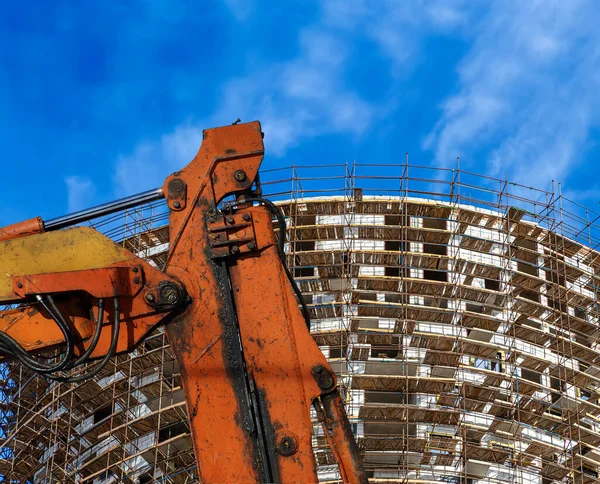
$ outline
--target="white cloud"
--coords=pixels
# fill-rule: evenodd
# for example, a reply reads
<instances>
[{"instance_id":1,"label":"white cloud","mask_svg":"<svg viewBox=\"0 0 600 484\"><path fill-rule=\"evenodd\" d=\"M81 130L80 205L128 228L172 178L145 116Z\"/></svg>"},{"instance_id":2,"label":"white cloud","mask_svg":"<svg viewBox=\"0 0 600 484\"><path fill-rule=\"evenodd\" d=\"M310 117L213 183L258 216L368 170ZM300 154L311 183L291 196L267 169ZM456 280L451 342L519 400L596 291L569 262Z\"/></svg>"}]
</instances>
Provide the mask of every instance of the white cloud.
<instances>
[{"instance_id":1,"label":"white cloud","mask_svg":"<svg viewBox=\"0 0 600 484\"><path fill-rule=\"evenodd\" d=\"M260 65L246 75L231 79L223 84L218 95L220 102L217 110L203 119L176 127L172 132L155 141L146 141L139 144L131 154L119 156L116 164L115 187L118 197L160 184L168 173L183 166L193 157L200 143L203 128L231 123L238 117L245 121L258 120L262 121L267 153L271 156L280 157L304 139L335 133L342 133L360 136L366 130L377 115L377 108L364 100L344 83L343 74L349 53L344 41L320 22L302 30L298 34L298 55L288 61L280 62L265 66Z\"/></svg>"},{"instance_id":2,"label":"white cloud","mask_svg":"<svg viewBox=\"0 0 600 484\"><path fill-rule=\"evenodd\" d=\"M593 1L562 1L495 2L489 12L472 25L474 40L472 47L458 67L459 82L457 92L441 104L441 117L432 131L424 140L424 147L433 150L437 164L451 163L459 154L462 158L487 157L487 170L490 174L502 176L508 171L510 177L522 183L537 185L553 179L565 179L585 151L590 130L599 122L597 93L600 68L600 31L596 27L600 4ZM493 147L487 154L486 146Z\"/></svg>"},{"instance_id":3,"label":"white cloud","mask_svg":"<svg viewBox=\"0 0 600 484\"><path fill-rule=\"evenodd\" d=\"M117 196L125 196L145 190L162 186L165 178L171 173L183 167L192 160L201 144L202 136L202 128L189 124L184 124L177 127L173 132L163 136L157 141L145 141L137 145L133 153L120 156L117 160L114 178L115 189Z\"/></svg>"},{"instance_id":4,"label":"white cloud","mask_svg":"<svg viewBox=\"0 0 600 484\"><path fill-rule=\"evenodd\" d=\"M80 176L69 176L64 178L64 181L67 187L68 211L71 212L75 212L90 207L95 196L95 187L93 183L89 178Z\"/></svg>"},{"instance_id":5,"label":"white cloud","mask_svg":"<svg viewBox=\"0 0 600 484\"><path fill-rule=\"evenodd\" d=\"M263 124L267 155L281 158L302 142L322 135L341 134L360 139L377 123L400 113L395 94L371 93L368 99L353 87L360 84L349 75L348 65L365 51L356 49L355 38L386 60L379 66L395 79L409 77L417 62L427 62L424 39L431 36L451 36L469 41L470 47L456 69L458 82L453 94L440 103L440 119L423 139L423 146L432 152L438 164L454 163L457 155L465 162L485 160L486 166L477 170L502 177L506 172L523 183L536 184L551 178L564 178L588 142L588 132L599 121L596 95L600 58L600 30L595 27L598 10L593 0L508 2L502 1L478 3L466 0L417 0L410 2L391 0L321 0L313 23L300 29L297 34L297 53L288 60L266 64L253 53L249 69L223 83L215 95L220 101L217 110L199 119L185 122L160 138L139 143L131 152L118 157L115 178L117 196L160 185L167 174L185 165L194 155L200 143L202 128L232 123L238 117L245 121L260 119ZM250 16L255 3L236 0L223 0L240 22Z\"/></svg>"},{"instance_id":6,"label":"white cloud","mask_svg":"<svg viewBox=\"0 0 600 484\"><path fill-rule=\"evenodd\" d=\"M404 77L411 73L412 64L421 55L427 55L421 50L423 38L427 35L450 33L460 33L459 28L467 24L477 8L474 2L463 0L416 0L412 1L382 0L375 2L364 0L323 0L325 22L329 25L346 31L351 36L359 34L371 40L383 55L391 61L390 70L396 76Z\"/></svg>"},{"instance_id":7,"label":"white cloud","mask_svg":"<svg viewBox=\"0 0 600 484\"><path fill-rule=\"evenodd\" d=\"M178 127L158 140L142 142L130 154L119 156L115 177L116 195L122 195L160 184L167 173L184 165L195 153L197 140L202 128L230 123L239 117L244 121L259 119L263 125L268 156L281 157L304 140L328 134L344 134L359 138L378 121L389 115L395 105L395 100L386 98L378 104L368 101L352 88L354 80L347 77L346 67L357 53L353 48L353 41L358 38L366 39L389 63L386 67L391 74L406 76L418 55L420 39L429 31L445 32L463 25L470 14L470 2L443 0L420 0L414 3L391 0L372 2L365 0L324 0L316 3L320 10L312 24L299 29L297 37L298 54L288 60L265 65L253 58L255 67L243 75L225 81L217 95L220 100L218 109L210 115ZM254 2L247 3L239 0L223 0L237 20L244 20L252 13ZM183 136L194 132L193 142L185 143L185 150L181 149Z\"/></svg>"}]
</instances>

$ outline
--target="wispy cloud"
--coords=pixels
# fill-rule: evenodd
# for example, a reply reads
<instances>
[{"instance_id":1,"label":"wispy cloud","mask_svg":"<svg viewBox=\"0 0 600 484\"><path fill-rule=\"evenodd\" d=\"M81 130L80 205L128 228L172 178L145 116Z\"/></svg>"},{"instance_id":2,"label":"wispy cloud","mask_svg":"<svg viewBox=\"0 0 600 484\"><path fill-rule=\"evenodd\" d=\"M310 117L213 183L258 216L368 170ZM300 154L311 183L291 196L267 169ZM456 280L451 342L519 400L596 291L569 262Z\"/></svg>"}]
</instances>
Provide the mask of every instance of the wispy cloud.
<instances>
[{"instance_id":1,"label":"wispy cloud","mask_svg":"<svg viewBox=\"0 0 600 484\"><path fill-rule=\"evenodd\" d=\"M69 176L64 178L64 181L67 187L67 199L68 205L67 207L69 212L75 212L90 207L95 196L96 191L93 183L89 178L80 176Z\"/></svg>"},{"instance_id":2,"label":"wispy cloud","mask_svg":"<svg viewBox=\"0 0 600 484\"><path fill-rule=\"evenodd\" d=\"M330 0L314 3L317 8L315 18L306 25L297 27L296 54L283 61L267 62L255 57L244 74L226 80L217 91L218 107L208 115L177 127L157 140L141 142L130 154L121 155L117 161L115 180L116 190L121 195L160 183L166 171L164 164L172 171L187 162L194 155L202 128L230 123L239 117L244 121L260 119L263 124L268 153L272 157L283 157L292 148L317 137L340 133L358 141L373 126L391 114L395 102L383 93L371 93L367 99L358 89L362 83L349 74L349 66L360 54L353 44L359 40L367 43L385 63L385 76L406 75L418 59L420 39L429 31L443 32L460 27L467 20L470 10L461 3L446 0L422 1L412 4L390 0L375 3L361 0ZM236 19L242 21L253 13L252 5L236 0L223 0ZM180 147L183 136L193 134L185 148L195 147L188 151L171 148L174 142ZM380 76L377 71L365 75Z\"/></svg>"},{"instance_id":3,"label":"wispy cloud","mask_svg":"<svg viewBox=\"0 0 600 484\"><path fill-rule=\"evenodd\" d=\"M539 183L554 179L565 179L585 152L590 131L600 120L597 91L600 71L600 30L596 29L600 5L592 1L568 1L495 2L490 10L473 25L474 41L470 51L458 66L459 82L455 93L441 104L441 117L434 128L424 141L425 148L432 150L438 164L451 163L458 154L464 159L482 158L487 161L487 171L494 175L508 174L523 183Z\"/></svg>"},{"instance_id":4,"label":"wispy cloud","mask_svg":"<svg viewBox=\"0 0 600 484\"><path fill-rule=\"evenodd\" d=\"M377 108L363 99L344 82L344 69L350 53L342 38L326 29L325 19L320 19L316 24L300 29L298 36L298 54L289 60L267 64L259 63L244 75L230 79L223 84L218 92L219 106L213 113L203 119L184 123L158 140L140 143L131 154L120 156L117 161L115 178L116 190L119 194L125 194L160 182L166 172L165 165L170 170L174 170L189 161L197 149L203 128L231 123L238 117L245 121L260 119L263 125L270 156L280 157L301 141L322 135L340 133L360 136L367 128L377 113ZM140 179L145 181L145 187L140 187Z\"/></svg>"},{"instance_id":5,"label":"wispy cloud","mask_svg":"<svg viewBox=\"0 0 600 484\"><path fill-rule=\"evenodd\" d=\"M117 196L159 184L167 173L189 162L198 147L202 128L231 123L238 117L245 121L260 119L263 123L268 156L281 159L292 149L324 135L342 135L356 144L373 130L404 115L398 92L420 64L428 62L427 41L432 38L462 39L465 54L454 68L456 84L429 90L447 97L419 99L424 111L439 105L438 121L428 125L429 132L413 134L439 165L454 163L457 155L480 171L503 177L505 172L525 184L544 183L553 178L564 180L581 152L587 147L590 130L600 122L596 90L600 68L600 31L595 24L600 8L593 0L476 3L465 0L417 0L413 2L352 0L325 0L315 3L314 17L304 25L296 25L294 54L270 61L255 50L248 54L247 63L240 63L240 74L226 79L211 95L220 101L213 110L182 123L158 138L143 141L117 159L115 181ZM251 22L258 9L237 0L222 0L241 25ZM383 87L378 91L364 89L369 82L354 76L359 75L386 79L375 84ZM376 57L375 71L363 71L360 55Z\"/></svg>"},{"instance_id":6,"label":"wispy cloud","mask_svg":"<svg viewBox=\"0 0 600 484\"><path fill-rule=\"evenodd\" d=\"M467 25L473 15L478 9L474 2L463 0L418 0L407 2L392 0L383 0L376 2L365 0L325 0L323 4L326 22L328 25L345 30L349 36L361 35L372 41L380 52L391 62L388 68L394 75L406 76L412 72L412 67L422 54L426 59L427 52L423 52L423 39L428 36L451 33L461 35L460 28Z\"/></svg>"}]
</instances>

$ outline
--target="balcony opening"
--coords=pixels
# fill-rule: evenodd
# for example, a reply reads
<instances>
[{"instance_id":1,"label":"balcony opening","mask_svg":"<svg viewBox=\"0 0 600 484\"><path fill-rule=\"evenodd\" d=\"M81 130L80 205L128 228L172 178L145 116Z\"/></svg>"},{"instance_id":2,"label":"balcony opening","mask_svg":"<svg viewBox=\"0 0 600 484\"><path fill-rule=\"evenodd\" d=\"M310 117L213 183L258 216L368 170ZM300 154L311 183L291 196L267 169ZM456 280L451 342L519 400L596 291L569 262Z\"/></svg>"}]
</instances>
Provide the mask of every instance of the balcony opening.
<instances>
[{"instance_id":1,"label":"balcony opening","mask_svg":"<svg viewBox=\"0 0 600 484\"><path fill-rule=\"evenodd\" d=\"M405 251L405 242L401 241L385 241L384 244L384 250L389 251Z\"/></svg>"},{"instance_id":2,"label":"balcony opening","mask_svg":"<svg viewBox=\"0 0 600 484\"><path fill-rule=\"evenodd\" d=\"M385 215L384 218L384 225L393 226L402 226L406 225L405 221L406 217L402 215Z\"/></svg>"},{"instance_id":3,"label":"balcony opening","mask_svg":"<svg viewBox=\"0 0 600 484\"><path fill-rule=\"evenodd\" d=\"M298 241L294 242L294 251L297 252L310 251L314 251L315 249L315 241Z\"/></svg>"},{"instance_id":4,"label":"balcony opening","mask_svg":"<svg viewBox=\"0 0 600 484\"><path fill-rule=\"evenodd\" d=\"M446 230L447 226L447 221L446 219L424 218L423 219L423 227L426 228L442 230Z\"/></svg>"},{"instance_id":5,"label":"balcony opening","mask_svg":"<svg viewBox=\"0 0 600 484\"><path fill-rule=\"evenodd\" d=\"M523 290L519 295L523 298L539 303L540 299L540 296L538 292L530 290Z\"/></svg>"},{"instance_id":6,"label":"balcony opening","mask_svg":"<svg viewBox=\"0 0 600 484\"><path fill-rule=\"evenodd\" d=\"M447 247L446 245L438 244L430 244L427 243L423 244L423 252L425 253L439 255L447 255Z\"/></svg>"},{"instance_id":7,"label":"balcony opening","mask_svg":"<svg viewBox=\"0 0 600 484\"><path fill-rule=\"evenodd\" d=\"M537 266L527 262L521 261L517 261L517 271L537 277L538 275L538 270Z\"/></svg>"},{"instance_id":8,"label":"balcony opening","mask_svg":"<svg viewBox=\"0 0 600 484\"><path fill-rule=\"evenodd\" d=\"M401 272L399 267L385 267L384 274L389 277L400 277Z\"/></svg>"},{"instance_id":9,"label":"balcony opening","mask_svg":"<svg viewBox=\"0 0 600 484\"><path fill-rule=\"evenodd\" d=\"M188 428L186 423L182 422L177 422L163 428L159 430L158 441L159 443L168 440L177 436L188 432Z\"/></svg>"},{"instance_id":10,"label":"balcony opening","mask_svg":"<svg viewBox=\"0 0 600 484\"><path fill-rule=\"evenodd\" d=\"M295 217L295 225L298 226L305 226L316 225L316 215L312 215L304 214L302 215L298 215Z\"/></svg>"},{"instance_id":11,"label":"balcony opening","mask_svg":"<svg viewBox=\"0 0 600 484\"><path fill-rule=\"evenodd\" d=\"M397 357L399 352L399 337L392 337L392 343L389 345L382 344L378 345L371 345L371 358L388 358L393 359Z\"/></svg>"},{"instance_id":12,"label":"balcony opening","mask_svg":"<svg viewBox=\"0 0 600 484\"><path fill-rule=\"evenodd\" d=\"M336 347L330 346L329 349L329 358L332 359L336 359L345 358L347 355L348 351L348 347L346 346L340 347Z\"/></svg>"},{"instance_id":13,"label":"balcony opening","mask_svg":"<svg viewBox=\"0 0 600 484\"><path fill-rule=\"evenodd\" d=\"M314 275L314 268L312 267L297 267L295 268L294 269L294 277L300 278L303 277L313 277Z\"/></svg>"},{"instance_id":14,"label":"balcony opening","mask_svg":"<svg viewBox=\"0 0 600 484\"><path fill-rule=\"evenodd\" d=\"M442 271L430 270L423 270L423 279L430 280L434 281L447 282L447 276L448 276L447 272Z\"/></svg>"},{"instance_id":15,"label":"balcony opening","mask_svg":"<svg viewBox=\"0 0 600 484\"><path fill-rule=\"evenodd\" d=\"M93 423L96 424L109 417L113 412L114 406L114 402L110 404L100 408L95 411L93 415Z\"/></svg>"},{"instance_id":16,"label":"balcony opening","mask_svg":"<svg viewBox=\"0 0 600 484\"><path fill-rule=\"evenodd\" d=\"M485 289L496 291L500 291L500 282L499 280L489 279L484 279L484 285Z\"/></svg>"}]
</instances>

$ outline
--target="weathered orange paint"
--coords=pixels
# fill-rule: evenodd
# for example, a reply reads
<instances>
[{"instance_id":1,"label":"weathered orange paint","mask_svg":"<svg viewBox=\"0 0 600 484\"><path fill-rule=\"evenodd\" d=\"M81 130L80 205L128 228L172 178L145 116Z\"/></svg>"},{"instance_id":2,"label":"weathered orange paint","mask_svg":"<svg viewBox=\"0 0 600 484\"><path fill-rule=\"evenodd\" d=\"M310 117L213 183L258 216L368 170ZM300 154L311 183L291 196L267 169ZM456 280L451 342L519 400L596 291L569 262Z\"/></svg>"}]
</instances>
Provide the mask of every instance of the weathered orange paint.
<instances>
[{"instance_id":1,"label":"weathered orange paint","mask_svg":"<svg viewBox=\"0 0 600 484\"><path fill-rule=\"evenodd\" d=\"M12 290L17 301L42 293L62 294L61 308L69 314L82 352L93 330L89 312L101 297L119 295L125 329L120 335L118 351L128 351L156 324L165 320L165 312L153 310L148 304L148 294L157 294L159 283L176 282L184 287L189 298L187 307L171 315L165 328L182 375L200 481L205 483L228 482L259 482L269 475L276 482L311 483L317 481L315 457L312 452L310 406L314 403L319 410L327 436L345 482L364 484L367 480L335 382L335 375L310 335L279 256L270 215L266 207L241 203L236 212L224 217L217 205L226 195L248 196L264 154L260 123L254 122L206 130L200 151L188 166L168 177L163 188L170 209L170 249L164 274L132 255L100 267L60 273L24 274L12 277ZM6 331L32 350L59 344L62 337L48 315L30 306L0 314L0 330ZM100 357L108 351L111 331L104 331L93 356ZM107 321L112 321L111 306L106 304ZM317 378L327 375L325 384ZM78 307L77 315L69 310ZM82 292L86 303L81 305Z\"/></svg>"},{"instance_id":2,"label":"weathered orange paint","mask_svg":"<svg viewBox=\"0 0 600 484\"><path fill-rule=\"evenodd\" d=\"M98 343L90 357L95 358L104 356L110 347L112 327L114 319L113 308L110 303L113 297L118 296L120 305L122 328L117 346L117 353L130 351L147 335L150 330L164 319L168 311L157 311L145 302L144 295L165 282L178 283L142 260L130 254L130 258L104 268L53 273L20 275L12 278L13 292L12 303L32 299L34 294L56 294L58 308L71 322L77 343L75 354L81 354L89 345L94 326L93 321L97 320L97 305L100 298L106 298L105 314L103 325L106 329L102 331ZM9 311L0 311L0 330L7 333L28 350L38 350L64 343L64 337L54 321L39 304L34 303ZM104 237L104 244L116 245L109 239Z\"/></svg>"},{"instance_id":3,"label":"weathered orange paint","mask_svg":"<svg viewBox=\"0 0 600 484\"><path fill-rule=\"evenodd\" d=\"M245 420L245 399L254 400L262 416L264 435L275 479L280 482L317 482L315 458L312 452L310 410L311 403L324 393L312 373L312 367L320 365L335 378L328 364L309 333L278 255L270 214L265 207L245 207L224 218L216 210L217 204L227 194L236 193L242 195L256 177L263 153L260 125L255 123L205 130L202 146L197 156L186 168L167 179L162 192L167 192L170 180L177 177L187 184L187 201L177 200L186 208L171 212L171 249L166 273L182 281L193 301L190 307L167 326L167 332L181 369L191 423L192 434L201 482L257 482L263 477L256 460L262 458L257 447L258 439ZM367 482L352 435L335 432L333 436L346 482L356 483ZM235 256L221 257L230 253L221 246L214 248L215 228L238 248ZM240 368L236 365L234 347L239 345L241 340L248 386L240 385ZM297 451L288 456L277 453L277 447L285 436L297 443ZM234 314L227 313L228 298L236 309ZM326 393L336 395L341 409L340 397L332 387ZM241 170L246 177L240 182L236 176ZM334 420L340 415L334 412L329 418ZM339 429L343 423L336 420Z\"/></svg>"},{"instance_id":4,"label":"weathered orange paint","mask_svg":"<svg viewBox=\"0 0 600 484\"><path fill-rule=\"evenodd\" d=\"M33 235L43 233L44 231L44 226L41 217L36 217L31 219L7 226L0 228L0 241Z\"/></svg>"}]
</instances>

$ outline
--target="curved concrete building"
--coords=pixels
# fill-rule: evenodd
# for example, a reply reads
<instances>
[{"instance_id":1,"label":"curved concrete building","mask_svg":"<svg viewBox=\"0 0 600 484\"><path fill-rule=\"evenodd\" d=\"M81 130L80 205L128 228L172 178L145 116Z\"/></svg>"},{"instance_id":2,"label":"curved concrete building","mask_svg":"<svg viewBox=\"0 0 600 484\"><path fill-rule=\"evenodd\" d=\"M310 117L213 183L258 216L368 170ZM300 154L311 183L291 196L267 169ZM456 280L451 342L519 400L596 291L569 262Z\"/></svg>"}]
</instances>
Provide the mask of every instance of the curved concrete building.
<instances>
[{"instance_id":1,"label":"curved concrete building","mask_svg":"<svg viewBox=\"0 0 600 484\"><path fill-rule=\"evenodd\" d=\"M312 335L338 374L343 397L372 483L504 483L543 484L600 482L600 391L598 282L600 275L597 216L560 195L454 170L435 170L404 165L386 167L359 165L295 168L267 173L264 189L279 199L289 226L288 260L312 314ZM171 483L197 482L179 374L163 333L157 332L132 354L121 356L97 379L79 387L50 383L13 364L4 367L0 472L8 482ZM164 206L156 203L99 223L98 228L160 267L167 247ZM317 425L313 439L321 481L338 482L338 472Z\"/></svg>"}]
</instances>

